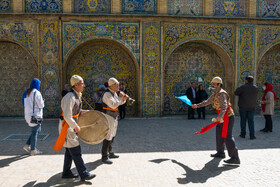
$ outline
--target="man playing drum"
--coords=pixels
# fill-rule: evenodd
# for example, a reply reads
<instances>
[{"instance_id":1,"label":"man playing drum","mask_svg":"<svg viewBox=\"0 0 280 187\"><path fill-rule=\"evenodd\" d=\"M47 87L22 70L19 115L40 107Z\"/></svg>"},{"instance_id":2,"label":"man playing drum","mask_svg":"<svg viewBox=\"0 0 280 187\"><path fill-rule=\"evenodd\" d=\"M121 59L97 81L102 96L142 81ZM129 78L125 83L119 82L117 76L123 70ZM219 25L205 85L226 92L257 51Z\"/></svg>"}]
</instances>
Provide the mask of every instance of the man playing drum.
<instances>
[{"instance_id":1,"label":"man playing drum","mask_svg":"<svg viewBox=\"0 0 280 187\"><path fill-rule=\"evenodd\" d=\"M53 148L58 151L64 146L65 148L64 166L63 167L62 178L78 178L78 174L73 174L71 171L72 159L75 164L79 174L81 181L89 180L93 179L96 175L89 173L86 168L84 162L82 158L81 149L78 138L77 133L81 130L77 123L78 116L88 111L82 109L82 103L81 99L83 90L85 86L82 77L77 75L73 75L70 80L72 88L72 90L65 95L61 101L62 115L59 125L59 130L60 134Z\"/></svg>"},{"instance_id":2,"label":"man playing drum","mask_svg":"<svg viewBox=\"0 0 280 187\"><path fill-rule=\"evenodd\" d=\"M110 164L114 163L109 159L112 158L118 158L119 156L114 154L112 151L112 144L114 140L116 134L118 123L118 117L119 113L118 108L120 105L124 104L129 97L129 96L122 92L120 92L118 97L117 93L119 89L119 84L118 80L114 78L110 78L108 81L108 86L109 86L105 93L104 93L102 98L103 112L104 112L109 124L109 132L105 139L104 139L102 147L102 162L106 164Z\"/></svg>"}]
</instances>

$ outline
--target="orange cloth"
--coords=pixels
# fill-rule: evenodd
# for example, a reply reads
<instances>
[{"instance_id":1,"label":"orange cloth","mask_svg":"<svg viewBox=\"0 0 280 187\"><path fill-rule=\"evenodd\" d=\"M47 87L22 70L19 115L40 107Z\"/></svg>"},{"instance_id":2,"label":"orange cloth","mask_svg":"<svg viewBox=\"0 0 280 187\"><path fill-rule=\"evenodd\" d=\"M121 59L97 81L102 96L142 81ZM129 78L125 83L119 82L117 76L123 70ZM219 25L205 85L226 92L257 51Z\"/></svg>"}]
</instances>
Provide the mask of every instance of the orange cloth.
<instances>
[{"instance_id":1,"label":"orange cloth","mask_svg":"<svg viewBox=\"0 0 280 187\"><path fill-rule=\"evenodd\" d=\"M62 129L56 142L54 146L53 147L54 150L59 151L61 150L64 144L69 126L65 120L63 120L62 125ZM74 118L78 118L79 114L77 114L75 115L71 116ZM60 115L63 116L63 113Z\"/></svg>"},{"instance_id":2,"label":"orange cloth","mask_svg":"<svg viewBox=\"0 0 280 187\"><path fill-rule=\"evenodd\" d=\"M103 109L113 111L118 111L118 108L115 109L103 107Z\"/></svg>"}]
</instances>

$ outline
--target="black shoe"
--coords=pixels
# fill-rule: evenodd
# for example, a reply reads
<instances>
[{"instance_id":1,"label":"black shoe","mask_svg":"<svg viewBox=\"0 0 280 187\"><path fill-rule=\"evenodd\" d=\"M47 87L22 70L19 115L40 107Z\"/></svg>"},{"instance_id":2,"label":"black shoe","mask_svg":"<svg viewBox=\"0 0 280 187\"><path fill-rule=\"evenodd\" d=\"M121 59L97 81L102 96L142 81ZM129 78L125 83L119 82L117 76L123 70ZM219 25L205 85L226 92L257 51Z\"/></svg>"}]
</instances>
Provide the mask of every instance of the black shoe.
<instances>
[{"instance_id":1,"label":"black shoe","mask_svg":"<svg viewBox=\"0 0 280 187\"><path fill-rule=\"evenodd\" d=\"M265 128L263 129L259 130L263 132L267 131L267 129Z\"/></svg>"},{"instance_id":2,"label":"black shoe","mask_svg":"<svg viewBox=\"0 0 280 187\"><path fill-rule=\"evenodd\" d=\"M250 137L250 140L252 140L256 139L255 135L254 137Z\"/></svg>"},{"instance_id":3,"label":"black shoe","mask_svg":"<svg viewBox=\"0 0 280 187\"><path fill-rule=\"evenodd\" d=\"M262 132L272 132L272 130L266 129Z\"/></svg>"},{"instance_id":4,"label":"black shoe","mask_svg":"<svg viewBox=\"0 0 280 187\"><path fill-rule=\"evenodd\" d=\"M109 158L114 159L115 158L119 158L119 155L115 155L114 153L110 153L109 156Z\"/></svg>"},{"instance_id":5,"label":"black shoe","mask_svg":"<svg viewBox=\"0 0 280 187\"><path fill-rule=\"evenodd\" d=\"M96 175L94 174L90 174L89 172L89 175L83 178L81 178L81 181L90 180L96 177Z\"/></svg>"},{"instance_id":6,"label":"black shoe","mask_svg":"<svg viewBox=\"0 0 280 187\"><path fill-rule=\"evenodd\" d=\"M77 178L80 176L77 174L70 174L68 175L62 175L63 180L64 179Z\"/></svg>"},{"instance_id":7,"label":"black shoe","mask_svg":"<svg viewBox=\"0 0 280 187\"><path fill-rule=\"evenodd\" d=\"M212 157L219 158L225 158L225 153L217 153L209 155Z\"/></svg>"},{"instance_id":8,"label":"black shoe","mask_svg":"<svg viewBox=\"0 0 280 187\"><path fill-rule=\"evenodd\" d=\"M239 165L240 164L240 160L238 159L231 158L227 160L224 160L225 163L235 165Z\"/></svg>"},{"instance_id":9,"label":"black shoe","mask_svg":"<svg viewBox=\"0 0 280 187\"><path fill-rule=\"evenodd\" d=\"M242 134L238 135L242 138L245 138L245 135L240 135Z\"/></svg>"},{"instance_id":10,"label":"black shoe","mask_svg":"<svg viewBox=\"0 0 280 187\"><path fill-rule=\"evenodd\" d=\"M107 157L103 158L102 159L102 163L107 164L112 164L113 162Z\"/></svg>"}]
</instances>

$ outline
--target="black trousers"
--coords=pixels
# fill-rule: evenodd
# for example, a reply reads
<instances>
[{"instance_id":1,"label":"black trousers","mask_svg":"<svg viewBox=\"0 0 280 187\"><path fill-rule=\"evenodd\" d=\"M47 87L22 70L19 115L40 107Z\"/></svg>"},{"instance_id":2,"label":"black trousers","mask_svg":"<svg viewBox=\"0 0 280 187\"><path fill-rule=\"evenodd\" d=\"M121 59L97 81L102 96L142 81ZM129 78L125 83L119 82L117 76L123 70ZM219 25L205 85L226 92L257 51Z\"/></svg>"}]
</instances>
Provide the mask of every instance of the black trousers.
<instances>
[{"instance_id":1,"label":"black trousers","mask_svg":"<svg viewBox=\"0 0 280 187\"><path fill-rule=\"evenodd\" d=\"M89 175L89 173L86 168L84 162L82 158L81 149L80 144L79 146L72 148L66 148L65 153L64 162L63 171L62 175L70 175L72 174L71 169L72 161L74 161L76 168L81 178L84 178Z\"/></svg>"},{"instance_id":2,"label":"black trousers","mask_svg":"<svg viewBox=\"0 0 280 187\"><path fill-rule=\"evenodd\" d=\"M200 120L201 116L201 112L204 120L205 118L205 107L200 107L202 108L197 108L198 117Z\"/></svg>"},{"instance_id":3,"label":"black trousers","mask_svg":"<svg viewBox=\"0 0 280 187\"><path fill-rule=\"evenodd\" d=\"M272 131L273 125L272 119L271 115L264 115L265 121L265 129L270 130L268 131Z\"/></svg>"},{"instance_id":4,"label":"black trousers","mask_svg":"<svg viewBox=\"0 0 280 187\"><path fill-rule=\"evenodd\" d=\"M119 111L120 119L124 119L126 115L126 110L125 105L120 105L119 107Z\"/></svg>"},{"instance_id":5,"label":"black trousers","mask_svg":"<svg viewBox=\"0 0 280 187\"><path fill-rule=\"evenodd\" d=\"M229 122L228 127L227 137L225 138L222 137L222 131L223 123L218 124L216 127L216 149L218 153L224 153L225 145L228 151L229 157L236 159L239 159L238 152L238 150L235 144L235 141L233 136L232 133L234 122L234 116L230 116L229 118Z\"/></svg>"},{"instance_id":6,"label":"black trousers","mask_svg":"<svg viewBox=\"0 0 280 187\"><path fill-rule=\"evenodd\" d=\"M195 109L194 109L190 106L188 106L188 119L194 119L194 115Z\"/></svg>"},{"instance_id":7,"label":"black trousers","mask_svg":"<svg viewBox=\"0 0 280 187\"><path fill-rule=\"evenodd\" d=\"M112 154L112 145L115 138L114 136L111 141L104 139L102 147L102 152L101 150L102 154L102 158L106 158L108 157L111 152Z\"/></svg>"}]
</instances>

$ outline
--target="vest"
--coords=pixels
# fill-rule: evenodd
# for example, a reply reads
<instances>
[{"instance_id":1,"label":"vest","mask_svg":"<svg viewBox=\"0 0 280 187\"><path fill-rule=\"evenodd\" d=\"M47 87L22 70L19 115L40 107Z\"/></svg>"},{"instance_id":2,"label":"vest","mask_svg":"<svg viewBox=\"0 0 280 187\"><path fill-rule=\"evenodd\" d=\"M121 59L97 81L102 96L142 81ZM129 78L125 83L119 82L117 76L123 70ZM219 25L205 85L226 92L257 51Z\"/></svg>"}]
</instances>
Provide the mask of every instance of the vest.
<instances>
[{"instance_id":1,"label":"vest","mask_svg":"<svg viewBox=\"0 0 280 187\"><path fill-rule=\"evenodd\" d=\"M75 98L75 103L72 110L72 115L74 115L79 114L82 108L82 103L78 96L75 92L74 90L70 91L74 94ZM79 118L73 118L77 123L77 119Z\"/></svg>"},{"instance_id":2,"label":"vest","mask_svg":"<svg viewBox=\"0 0 280 187\"><path fill-rule=\"evenodd\" d=\"M102 109L103 107L102 112L104 113L108 115L109 115L115 119L118 117L119 113L118 109L117 111L113 111L104 109L105 108L110 108L108 105L103 102L103 98L105 93L108 92L110 92L113 98L114 96L114 94L108 89L107 89L102 96Z\"/></svg>"},{"instance_id":3,"label":"vest","mask_svg":"<svg viewBox=\"0 0 280 187\"><path fill-rule=\"evenodd\" d=\"M229 95L228 94L225 90L221 89L220 90L219 92L215 94L214 99L213 105L212 105L214 109L218 110L222 110L221 109L220 97L221 93L225 93L227 96L227 101L228 107L231 106L230 99ZM228 110L228 115L229 117L234 115L233 109L232 108Z\"/></svg>"}]
</instances>

